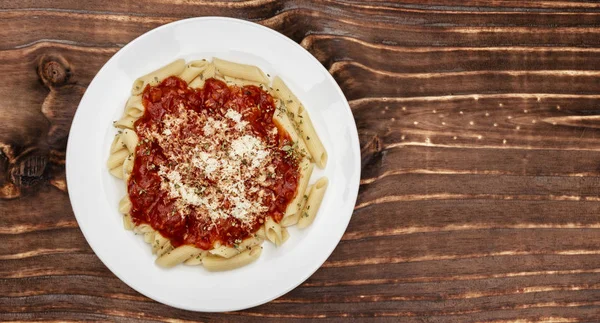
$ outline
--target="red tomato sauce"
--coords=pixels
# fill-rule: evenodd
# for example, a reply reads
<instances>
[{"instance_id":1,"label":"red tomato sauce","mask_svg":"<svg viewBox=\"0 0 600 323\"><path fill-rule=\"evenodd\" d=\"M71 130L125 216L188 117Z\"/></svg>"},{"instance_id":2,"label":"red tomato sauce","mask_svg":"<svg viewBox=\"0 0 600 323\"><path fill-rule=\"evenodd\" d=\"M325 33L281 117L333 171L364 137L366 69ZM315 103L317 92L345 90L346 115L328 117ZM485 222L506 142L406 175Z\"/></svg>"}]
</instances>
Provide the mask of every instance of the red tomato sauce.
<instances>
[{"instance_id":1,"label":"red tomato sauce","mask_svg":"<svg viewBox=\"0 0 600 323\"><path fill-rule=\"evenodd\" d=\"M296 192L299 176L299 169L297 160L284 153L281 148L292 143L288 133L273 122L273 115L276 109L273 97L267 92L256 86L230 87L223 82L215 79L207 79L202 89L191 89L186 82L176 77L169 77L156 86L147 86L143 93L144 115L136 121L134 128L139 138L133 170L127 184L128 195L132 203L131 216L135 225L148 224L169 240L174 247L182 245L194 245L205 250L213 248L215 242L231 246L252 235L258 230L268 216L279 222ZM163 119L166 115L177 116L180 103L186 108L205 115L222 117L228 109L233 109L241 114L252 134L265 142L273 151L274 157L270 164L275 167L277 176L268 179L269 183L268 190L277 197L268 205L268 211L255 218L250 226L243 227L238 219L232 216L211 224L210 219L191 209L187 212L175 214L174 205L176 199L169 196L168 190L161 188L161 178L158 172L161 166L171 166L162 147L145 135L148 129L161 129ZM190 126L185 132L171 134L171 136L198 136L201 130ZM277 133L272 128L277 128Z\"/></svg>"}]
</instances>

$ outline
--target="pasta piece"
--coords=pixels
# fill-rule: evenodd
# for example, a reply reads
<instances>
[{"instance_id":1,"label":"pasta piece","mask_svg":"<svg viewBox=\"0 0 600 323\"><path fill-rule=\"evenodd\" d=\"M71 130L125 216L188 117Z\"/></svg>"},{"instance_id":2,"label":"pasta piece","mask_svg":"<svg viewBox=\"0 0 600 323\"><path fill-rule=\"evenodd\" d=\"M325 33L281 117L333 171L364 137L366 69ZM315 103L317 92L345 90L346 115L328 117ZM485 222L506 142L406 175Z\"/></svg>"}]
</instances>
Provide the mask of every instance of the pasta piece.
<instances>
[{"instance_id":1,"label":"pasta piece","mask_svg":"<svg viewBox=\"0 0 600 323\"><path fill-rule=\"evenodd\" d=\"M299 228L304 228L308 226L313 222L315 218L324 196L326 189L328 185L328 181L327 177L323 177L317 180L310 191L306 205L298 221L297 226Z\"/></svg>"},{"instance_id":2,"label":"pasta piece","mask_svg":"<svg viewBox=\"0 0 600 323\"><path fill-rule=\"evenodd\" d=\"M197 265L201 265L202 263L202 259L208 255L208 251L203 251L201 252L200 252L191 256L190 258L185 261L184 262L185 265L190 265L192 266Z\"/></svg>"},{"instance_id":3,"label":"pasta piece","mask_svg":"<svg viewBox=\"0 0 600 323\"><path fill-rule=\"evenodd\" d=\"M265 226L263 225L262 225L255 234L256 234L257 237L264 240L268 238L266 238Z\"/></svg>"},{"instance_id":4,"label":"pasta piece","mask_svg":"<svg viewBox=\"0 0 600 323\"><path fill-rule=\"evenodd\" d=\"M128 195L127 194L120 200L119 205L119 212L123 214L129 214L130 210L131 210L132 204L130 200Z\"/></svg>"},{"instance_id":5,"label":"pasta piece","mask_svg":"<svg viewBox=\"0 0 600 323\"><path fill-rule=\"evenodd\" d=\"M265 84L261 83L237 78L225 75L224 78L225 82L230 86L231 85L235 85L239 87L241 87L251 85L264 89L268 87Z\"/></svg>"},{"instance_id":6,"label":"pasta piece","mask_svg":"<svg viewBox=\"0 0 600 323\"><path fill-rule=\"evenodd\" d=\"M328 155L320 139L316 133L314 126L310 117L298 99L290 90L282 80L277 76L273 81L273 87L279 99L282 100L290 115L298 131L298 133L304 142L312 158L319 168L324 168L326 164Z\"/></svg>"},{"instance_id":7,"label":"pasta piece","mask_svg":"<svg viewBox=\"0 0 600 323\"><path fill-rule=\"evenodd\" d=\"M167 240L166 243L156 250L156 253L157 257L160 257L165 254L173 250L173 248L170 242L170 241Z\"/></svg>"},{"instance_id":8,"label":"pasta piece","mask_svg":"<svg viewBox=\"0 0 600 323\"><path fill-rule=\"evenodd\" d=\"M214 77L216 72L216 68L214 64L210 64L203 73L202 75L203 75L204 80Z\"/></svg>"},{"instance_id":9,"label":"pasta piece","mask_svg":"<svg viewBox=\"0 0 600 323\"><path fill-rule=\"evenodd\" d=\"M108 168L111 169L122 166L123 163L125 159L129 156L129 152L125 149L123 149L111 154L110 153L107 163Z\"/></svg>"},{"instance_id":10,"label":"pasta piece","mask_svg":"<svg viewBox=\"0 0 600 323\"><path fill-rule=\"evenodd\" d=\"M262 83L268 84L269 80L262 70L255 66L231 62L217 58L213 58L213 63L215 67L218 71L224 75L246 80Z\"/></svg>"},{"instance_id":11,"label":"pasta piece","mask_svg":"<svg viewBox=\"0 0 600 323\"><path fill-rule=\"evenodd\" d=\"M139 118L144 114L145 110L145 109L142 103L142 96L140 95L132 95L128 100L126 104L125 110L125 114L135 118Z\"/></svg>"},{"instance_id":12,"label":"pasta piece","mask_svg":"<svg viewBox=\"0 0 600 323\"><path fill-rule=\"evenodd\" d=\"M143 234L149 232L153 232L154 230L150 225L143 223L145 224L141 224L135 227L133 230L136 234Z\"/></svg>"},{"instance_id":13,"label":"pasta piece","mask_svg":"<svg viewBox=\"0 0 600 323\"><path fill-rule=\"evenodd\" d=\"M122 133L120 133L116 135L111 145L110 152L110 153L114 153L126 147L122 139Z\"/></svg>"},{"instance_id":14,"label":"pasta piece","mask_svg":"<svg viewBox=\"0 0 600 323\"><path fill-rule=\"evenodd\" d=\"M203 258L200 253L196 255L192 255L192 257L183 262L184 265L193 266L202 265L202 258Z\"/></svg>"},{"instance_id":15,"label":"pasta piece","mask_svg":"<svg viewBox=\"0 0 600 323\"><path fill-rule=\"evenodd\" d=\"M128 214L127 214L123 216L123 225L126 230L131 230L134 228L134 224L133 223L130 215Z\"/></svg>"},{"instance_id":16,"label":"pasta piece","mask_svg":"<svg viewBox=\"0 0 600 323\"><path fill-rule=\"evenodd\" d=\"M290 236L288 230L286 228L282 228L282 242L281 242L282 244L286 242L289 238Z\"/></svg>"},{"instance_id":17,"label":"pasta piece","mask_svg":"<svg viewBox=\"0 0 600 323\"><path fill-rule=\"evenodd\" d=\"M308 195L312 187L312 185L308 186L303 194L300 203L299 208L297 212L283 218L280 223L283 227L288 227L297 224L297 223L308 198Z\"/></svg>"},{"instance_id":18,"label":"pasta piece","mask_svg":"<svg viewBox=\"0 0 600 323\"><path fill-rule=\"evenodd\" d=\"M123 176L123 170L122 166L120 167L116 167L109 170L110 174L120 179L124 179Z\"/></svg>"},{"instance_id":19,"label":"pasta piece","mask_svg":"<svg viewBox=\"0 0 600 323\"><path fill-rule=\"evenodd\" d=\"M310 160L310 155L304 142L299 136L289 118L286 108L279 103L278 111L273 114L273 121L277 124L282 128L287 131L290 137L296 148L302 155L306 155Z\"/></svg>"},{"instance_id":20,"label":"pasta piece","mask_svg":"<svg viewBox=\"0 0 600 323\"><path fill-rule=\"evenodd\" d=\"M210 254L220 256L226 258L230 258L234 256L251 247L262 244L264 240L260 238L256 237L250 237L241 242L239 245L233 247L223 246L218 247L213 249L209 251Z\"/></svg>"},{"instance_id":21,"label":"pasta piece","mask_svg":"<svg viewBox=\"0 0 600 323\"><path fill-rule=\"evenodd\" d=\"M204 85L204 79L203 79L200 77L196 77L193 81L188 84L189 87L194 88L202 88Z\"/></svg>"},{"instance_id":22,"label":"pasta piece","mask_svg":"<svg viewBox=\"0 0 600 323\"><path fill-rule=\"evenodd\" d=\"M295 115L297 114L300 102L297 98L291 91L279 76L276 76L273 81L272 86L276 93L277 97L281 99L287 108L289 112Z\"/></svg>"},{"instance_id":23,"label":"pasta piece","mask_svg":"<svg viewBox=\"0 0 600 323\"><path fill-rule=\"evenodd\" d=\"M135 121L139 118L137 118L127 115L126 115L114 123L114 126L118 128L124 129L126 129L124 128L133 129Z\"/></svg>"},{"instance_id":24,"label":"pasta piece","mask_svg":"<svg viewBox=\"0 0 600 323\"><path fill-rule=\"evenodd\" d=\"M149 244L151 244L153 241L155 237L155 231L150 232L144 233L144 241Z\"/></svg>"},{"instance_id":25,"label":"pasta piece","mask_svg":"<svg viewBox=\"0 0 600 323\"><path fill-rule=\"evenodd\" d=\"M210 271L221 271L230 270L245 266L253 262L259 258L262 252L262 247L256 246L250 249L243 252L233 257L229 258L225 258L217 256L207 256L203 258L202 262L205 268Z\"/></svg>"},{"instance_id":26,"label":"pasta piece","mask_svg":"<svg viewBox=\"0 0 600 323\"><path fill-rule=\"evenodd\" d=\"M303 158L299 165L300 169L300 172L298 181L298 185L296 190L296 194L292 200L288 205L284 214L284 218L291 216L297 213L301 208L304 196L303 192L305 192L307 187L314 168L314 164L310 163L308 159Z\"/></svg>"},{"instance_id":27,"label":"pasta piece","mask_svg":"<svg viewBox=\"0 0 600 323\"><path fill-rule=\"evenodd\" d=\"M156 232L154 236L152 243L151 241L152 249L152 253L155 254L165 246L169 241L168 239L163 237L160 233Z\"/></svg>"},{"instance_id":28,"label":"pasta piece","mask_svg":"<svg viewBox=\"0 0 600 323\"><path fill-rule=\"evenodd\" d=\"M265 230L267 239L273 243L277 246L279 246L285 242L289 236L287 229L283 228L280 224L276 223L271 217L267 217L265 224Z\"/></svg>"},{"instance_id":29,"label":"pasta piece","mask_svg":"<svg viewBox=\"0 0 600 323\"><path fill-rule=\"evenodd\" d=\"M123 165L122 171L123 173L123 179L127 182L131 173L133 170L134 163L134 159L133 154L131 154L124 160Z\"/></svg>"},{"instance_id":30,"label":"pasta piece","mask_svg":"<svg viewBox=\"0 0 600 323\"><path fill-rule=\"evenodd\" d=\"M195 60L197 61L192 61L185 65L183 72L178 76L187 83L191 82L192 80L202 73L209 63L205 60Z\"/></svg>"},{"instance_id":31,"label":"pasta piece","mask_svg":"<svg viewBox=\"0 0 600 323\"><path fill-rule=\"evenodd\" d=\"M315 163L321 169L325 168L327 162L328 156L327 152L324 147L320 139L315 130L310 117L304 107L300 105L296 114L295 115L295 121L297 126L299 130L299 134L302 138L305 143L307 148Z\"/></svg>"},{"instance_id":32,"label":"pasta piece","mask_svg":"<svg viewBox=\"0 0 600 323\"><path fill-rule=\"evenodd\" d=\"M214 77L213 78L221 81L227 83L227 82L223 75L219 73L215 73Z\"/></svg>"},{"instance_id":33,"label":"pasta piece","mask_svg":"<svg viewBox=\"0 0 600 323\"><path fill-rule=\"evenodd\" d=\"M194 79L192 81L188 86L194 88L202 88L204 85L205 80L211 78L215 76L215 68L213 64L208 64L208 65L201 74L200 74Z\"/></svg>"},{"instance_id":34,"label":"pasta piece","mask_svg":"<svg viewBox=\"0 0 600 323\"><path fill-rule=\"evenodd\" d=\"M159 84L163 80L168 77L174 75L180 75L183 71L185 67L185 60L179 59L175 61L135 80L131 91L132 95L137 95L143 92L144 88L149 84L152 86Z\"/></svg>"},{"instance_id":35,"label":"pasta piece","mask_svg":"<svg viewBox=\"0 0 600 323\"><path fill-rule=\"evenodd\" d=\"M138 143L139 139L135 131L129 129L125 129L121 135L121 136L123 143L127 149L130 153L134 153Z\"/></svg>"},{"instance_id":36,"label":"pasta piece","mask_svg":"<svg viewBox=\"0 0 600 323\"><path fill-rule=\"evenodd\" d=\"M183 262L188 259L192 257L192 255L196 254L202 251L202 250L193 246L187 245L183 245L172 250L164 254L156 259L156 264L162 267L166 267L167 268L172 267Z\"/></svg>"}]
</instances>

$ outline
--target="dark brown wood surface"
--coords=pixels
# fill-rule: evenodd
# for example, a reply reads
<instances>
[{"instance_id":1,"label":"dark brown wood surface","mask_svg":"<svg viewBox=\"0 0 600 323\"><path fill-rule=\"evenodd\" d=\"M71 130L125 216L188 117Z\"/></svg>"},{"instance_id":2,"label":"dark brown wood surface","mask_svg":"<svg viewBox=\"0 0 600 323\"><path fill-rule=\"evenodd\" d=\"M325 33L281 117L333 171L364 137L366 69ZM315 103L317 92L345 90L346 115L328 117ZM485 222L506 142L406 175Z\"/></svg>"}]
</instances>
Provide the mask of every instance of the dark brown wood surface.
<instances>
[{"instance_id":1,"label":"dark brown wood surface","mask_svg":"<svg viewBox=\"0 0 600 323\"><path fill-rule=\"evenodd\" d=\"M600 6L596 1L420 0L378 1L304 0L276 1L151 1L0 0L0 321L25 320L178 321L267 322L346 319L369 322L600 322ZM96 257L81 234L70 207L65 179L65 146L72 117L88 84L103 64L125 44L150 29L181 18L207 15L230 16L258 22L285 34L315 55L336 79L350 102L359 131L363 163L361 186L356 208L346 234L326 264L301 286L268 304L240 312L217 314L194 313L170 308L142 296L117 279Z\"/></svg>"}]
</instances>

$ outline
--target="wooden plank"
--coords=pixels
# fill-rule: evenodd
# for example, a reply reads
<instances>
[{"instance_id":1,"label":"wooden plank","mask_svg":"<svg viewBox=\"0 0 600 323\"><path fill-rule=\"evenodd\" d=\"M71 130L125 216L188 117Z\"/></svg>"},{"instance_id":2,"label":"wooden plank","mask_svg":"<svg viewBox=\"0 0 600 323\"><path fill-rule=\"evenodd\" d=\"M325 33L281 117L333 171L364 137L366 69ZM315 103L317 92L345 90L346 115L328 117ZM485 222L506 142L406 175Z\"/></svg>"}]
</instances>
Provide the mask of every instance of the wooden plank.
<instances>
[{"instance_id":1,"label":"wooden plank","mask_svg":"<svg viewBox=\"0 0 600 323\"><path fill-rule=\"evenodd\" d=\"M509 70L524 71L547 70L596 70L600 68L599 50L595 48L565 47L500 46L492 47L408 47L371 43L350 36L340 37L328 35L309 35L302 40L302 45L324 64L328 66L338 61L349 61L362 62L374 69L400 73L446 72L467 71L496 71Z\"/></svg>"},{"instance_id":2,"label":"wooden plank","mask_svg":"<svg viewBox=\"0 0 600 323\"><path fill-rule=\"evenodd\" d=\"M527 71L476 71L437 73L395 73L377 70L357 62L337 62L330 67L331 72L347 95L349 100L367 97L394 97L431 96L477 94L518 93L545 93L591 95L597 94L600 89L598 78L600 71L577 71L567 70L555 71L551 70ZM360 81L365 79L373 80L368 83ZM460 88L456 88L455 84L461 84Z\"/></svg>"}]
</instances>

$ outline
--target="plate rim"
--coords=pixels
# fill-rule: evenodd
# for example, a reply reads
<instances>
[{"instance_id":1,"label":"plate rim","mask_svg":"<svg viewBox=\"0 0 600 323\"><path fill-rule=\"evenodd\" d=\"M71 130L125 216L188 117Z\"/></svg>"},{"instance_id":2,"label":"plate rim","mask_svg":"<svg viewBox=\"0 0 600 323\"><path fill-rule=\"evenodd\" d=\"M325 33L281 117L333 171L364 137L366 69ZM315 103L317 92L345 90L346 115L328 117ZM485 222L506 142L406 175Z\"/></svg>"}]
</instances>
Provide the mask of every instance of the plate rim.
<instances>
[{"instance_id":1,"label":"plate rim","mask_svg":"<svg viewBox=\"0 0 600 323\"><path fill-rule=\"evenodd\" d=\"M65 155L65 167L67 187L75 182L73 170L69 171L70 167L69 157L75 154L71 134L80 113L81 105L89 94L88 90L94 83L98 77L113 60L117 60L129 47L133 47L140 40L163 29L172 28L178 25L212 20L230 22L254 27L272 34L283 41L290 43L301 50L303 54L316 63L341 97L345 107L344 112L352 121L349 129L351 133L350 146L356 158L357 168L349 183L350 191L348 203L352 202L354 209L358 196L362 168L361 164L361 156L357 125L348 101L340 87L328 70L306 49L285 35L275 30L257 23L237 18L214 16L202 16L183 19L171 22L152 29L145 32L129 42L109 58L93 77L79 103L70 126ZM160 295L149 295L139 286L135 286L124 279L122 274L111 265L100 255L89 241L89 234L78 217L72 193L68 188L69 201L79 228L91 249L98 258L110 271L114 275L125 284L137 292L157 302L176 308L195 312L214 313L243 310L265 304L292 291L303 283L321 268L337 247L346 231L354 212L352 211L343 225L341 235L335 237L337 242L332 247L324 261L310 270L305 271L301 278L295 283L270 297L256 301L248 302L247 305L215 310L192 308L176 304L164 298ZM81 214L84 210L78 209Z\"/></svg>"}]
</instances>

